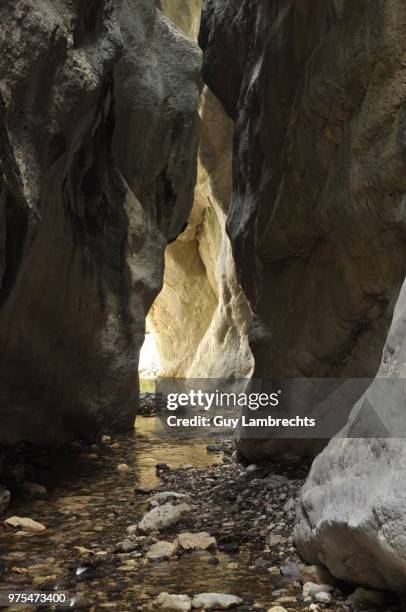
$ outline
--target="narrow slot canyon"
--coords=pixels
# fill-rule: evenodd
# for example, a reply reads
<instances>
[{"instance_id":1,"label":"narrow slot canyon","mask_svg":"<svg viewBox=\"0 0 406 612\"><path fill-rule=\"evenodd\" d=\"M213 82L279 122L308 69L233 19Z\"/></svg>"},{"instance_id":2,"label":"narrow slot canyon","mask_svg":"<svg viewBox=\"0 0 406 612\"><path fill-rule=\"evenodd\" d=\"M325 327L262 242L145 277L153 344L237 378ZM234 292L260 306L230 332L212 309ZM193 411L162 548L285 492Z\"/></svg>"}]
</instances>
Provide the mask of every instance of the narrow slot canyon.
<instances>
[{"instance_id":1,"label":"narrow slot canyon","mask_svg":"<svg viewBox=\"0 0 406 612\"><path fill-rule=\"evenodd\" d=\"M406 611L406 431L404 377L406 362L406 138L406 4L394 0L2 0L0 17L0 608L12 612L49 609L175 611L234 609L238 612Z\"/></svg>"}]
</instances>

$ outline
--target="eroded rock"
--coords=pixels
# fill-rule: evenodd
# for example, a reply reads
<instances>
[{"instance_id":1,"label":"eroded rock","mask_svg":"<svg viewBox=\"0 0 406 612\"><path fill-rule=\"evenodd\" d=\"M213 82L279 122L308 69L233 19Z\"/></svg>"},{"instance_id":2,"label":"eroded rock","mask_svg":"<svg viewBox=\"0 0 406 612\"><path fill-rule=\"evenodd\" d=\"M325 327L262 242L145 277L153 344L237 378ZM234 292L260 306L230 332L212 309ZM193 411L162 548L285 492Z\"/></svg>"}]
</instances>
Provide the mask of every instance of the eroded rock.
<instances>
[{"instance_id":1,"label":"eroded rock","mask_svg":"<svg viewBox=\"0 0 406 612\"><path fill-rule=\"evenodd\" d=\"M308 562L323 564L338 578L379 589L391 589L404 595L406 591L406 545L403 535L406 530L405 504L406 452L405 440L403 376L406 359L406 287L404 283L395 310L393 320L380 367L375 380L353 408L348 424L316 459L300 496L299 519L295 534L299 551Z\"/></svg>"},{"instance_id":2,"label":"eroded rock","mask_svg":"<svg viewBox=\"0 0 406 612\"><path fill-rule=\"evenodd\" d=\"M8 517L4 522L5 525L15 528L18 528L25 532L32 533L40 533L46 530L46 527L42 524L30 518L17 516Z\"/></svg>"},{"instance_id":3,"label":"eroded rock","mask_svg":"<svg viewBox=\"0 0 406 612\"><path fill-rule=\"evenodd\" d=\"M173 594L169 594L166 592L162 592L156 599L156 603L163 609L165 609L182 612L189 612L192 607L192 601L188 595L180 594L182 595Z\"/></svg>"},{"instance_id":4,"label":"eroded rock","mask_svg":"<svg viewBox=\"0 0 406 612\"><path fill-rule=\"evenodd\" d=\"M138 524L138 529L143 532L148 532L156 530L160 530L177 523L183 515L191 510L191 506L187 504L182 503L176 506L170 503L166 503L151 510L146 514Z\"/></svg>"},{"instance_id":5,"label":"eroded rock","mask_svg":"<svg viewBox=\"0 0 406 612\"><path fill-rule=\"evenodd\" d=\"M218 0L204 3L199 41L204 53L203 78L234 121L233 192L226 225L232 246L238 279L254 313L249 338L255 361L254 378L301 378L368 377L376 374L395 298L404 274L405 243L398 229L404 226L403 195L406 191L401 134L406 41L401 32L406 22L406 6L399 0L378 5L364 0L353 2L269 3L229 0ZM297 453L317 453L325 442L247 438L243 432L237 446L248 459L255 460L291 450ZM340 407L348 413L362 391Z\"/></svg>"},{"instance_id":6,"label":"eroded rock","mask_svg":"<svg viewBox=\"0 0 406 612\"><path fill-rule=\"evenodd\" d=\"M172 542L160 540L152 545L147 552L146 557L151 561L171 558L176 552L178 545L176 541Z\"/></svg>"},{"instance_id":7,"label":"eroded rock","mask_svg":"<svg viewBox=\"0 0 406 612\"><path fill-rule=\"evenodd\" d=\"M215 549L217 545L216 538L212 537L209 533L205 532L195 533L189 533L185 532L178 535L177 540L181 548L186 551L195 550L204 550Z\"/></svg>"},{"instance_id":8,"label":"eroded rock","mask_svg":"<svg viewBox=\"0 0 406 612\"><path fill-rule=\"evenodd\" d=\"M0 36L1 203L0 208L0 355L0 402L1 438L9 443L23 439L52 444L112 431L132 429L137 406L137 385L134 381L145 324L145 314L161 287L166 242L175 238L183 228L193 202L199 118L196 112L200 87L200 56L195 47L157 9L154 0L126 0L122 2L95 2L90 5L65 1L4 1L0 9L1 22L7 24Z\"/></svg>"}]
</instances>

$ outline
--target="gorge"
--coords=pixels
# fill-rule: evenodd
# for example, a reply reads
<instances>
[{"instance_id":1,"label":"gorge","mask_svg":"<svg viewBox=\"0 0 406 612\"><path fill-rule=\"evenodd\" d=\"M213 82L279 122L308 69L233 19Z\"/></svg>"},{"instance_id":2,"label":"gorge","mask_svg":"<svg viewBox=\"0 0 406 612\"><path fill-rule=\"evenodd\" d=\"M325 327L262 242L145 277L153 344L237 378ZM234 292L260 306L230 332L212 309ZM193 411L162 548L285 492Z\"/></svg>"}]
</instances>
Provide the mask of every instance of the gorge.
<instances>
[{"instance_id":1,"label":"gorge","mask_svg":"<svg viewBox=\"0 0 406 612\"><path fill-rule=\"evenodd\" d=\"M15 513L39 513L56 532L60 518L68 545L2 522L0 529L0 585L77 587L65 577L81 567L99 596L74 603L81 609L165 609L165 595L144 589L150 573L169 590L167 609L189 610L200 603L178 531L166 532L167 563L185 582L150 564L160 538L131 531L130 517L166 505L166 492L176 508L196 494L197 517L179 518L181 528L217 538L218 550L197 558L202 593L230 583L240 610L400 610L406 603L406 445L403 437L406 303L406 131L406 6L402 0L85 0L2 0L0 14L0 506L5 522ZM234 440L166 440L151 431L137 374L146 328L156 342L162 379L273 381L333 380L336 393L350 381L368 381L337 400L347 423L331 440L247 436L240 418ZM61 558L64 566L32 578L22 550L27 536L38 558ZM112 585L110 600L99 594L112 566L138 585L133 591L123 577ZM48 481L49 507L34 486L38 472ZM325 396L309 387L315 398L310 420L322 414ZM70 474L62 485L51 474L58 469ZM106 539L96 547L92 537L105 529ZM69 540L76 521L82 538ZM239 546L237 562L227 557ZM71 561L73 547L81 560Z\"/></svg>"}]
</instances>

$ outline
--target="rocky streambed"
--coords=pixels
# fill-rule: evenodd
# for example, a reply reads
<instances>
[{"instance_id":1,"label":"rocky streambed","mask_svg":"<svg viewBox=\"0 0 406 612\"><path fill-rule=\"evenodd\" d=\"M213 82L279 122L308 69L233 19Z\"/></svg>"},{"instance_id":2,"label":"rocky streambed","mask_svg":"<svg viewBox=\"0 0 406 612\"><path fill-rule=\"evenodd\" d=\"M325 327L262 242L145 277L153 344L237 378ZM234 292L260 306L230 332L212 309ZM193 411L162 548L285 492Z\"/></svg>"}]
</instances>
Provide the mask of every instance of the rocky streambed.
<instances>
[{"instance_id":1,"label":"rocky streambed","mask_svg":"<svg viewBox=\"0 0 406 612\"><path fill-rule=\"evenodd\" d=\"M394 611L400 609L396 602L380 593L351 589L334 581L328 573L316 567L305 566L296 555L292 534L295 517L295 502L309 467L295 462L273 463L265 466L243 465L236 461L230 441L172 440L162 439L156 429L154 417L139 417L135 434L111 438L106 436L97 444L89 446L79 443L66 450L42 451L22 446L4 454L3 474L10 480L11 500L2 517L0 529L0 584L3 589L69 592L72 608L90 610L155 610L226 609L231 606L241 611L333 610L381 609Z\"/></svg>"}]
</instances>

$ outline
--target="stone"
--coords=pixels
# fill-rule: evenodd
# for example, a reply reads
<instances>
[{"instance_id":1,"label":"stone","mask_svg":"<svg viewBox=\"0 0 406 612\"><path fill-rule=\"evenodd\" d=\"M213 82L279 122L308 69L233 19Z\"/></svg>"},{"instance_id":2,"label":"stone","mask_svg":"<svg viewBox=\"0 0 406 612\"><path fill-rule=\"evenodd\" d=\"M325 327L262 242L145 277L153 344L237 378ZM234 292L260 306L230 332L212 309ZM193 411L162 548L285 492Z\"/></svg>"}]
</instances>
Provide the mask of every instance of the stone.
<instances>
[{"instance_id":1,"label":"stone","mask_svg":"<svg viewBox=\"0 0 406 612\"><path fill-rule=\"evenodd\" d=\"M321 566L315 565L307 566L302 567L300 574L300 578L303 583L312 582L318 584L326 584L333 585L336 583L336 579L332 576L328 570Z\"/></svg>"},{"instance_id":2,"label":"stone","mask_svg":"<svg viewBox=\"0 0 406 612\"><path fill-rule=\"evenodd\" d=\"M182 595L173 594L169 594L166 592L161 592L155 601L163 609L165 609L182 612L189 612L192 607L192 601L188 595L180 594Z\"/></svg>"},{"instance_id":3,"label":"stone","mask_svg":"<svg viewBox=\"0 0 406 612\"><path fill-rule=\"evenodd\" d=\"M285 608L281 606L273 606L266 611L269 612L287 612L286 608Z\"/></svg>"},{"instance_id":4,"label":"stone","mask_svg":"<svg viewBox=\"0 0 406 612\"><path fill-rule=\"evenodd\" d=\"M187 504L183 503L176 506L170 503L166 503L153 509L146 513L142 519L138 524L138 529L143 532L148 532L156 530L160 530L177 523L184 514L191 511L191 507Z\"/></svg>"},{"instance_id":5,"label":"stone","mask_svg":"<svg viewBox=\"0 0 406 612\"><path fill-rule=\"evenodd\" d=\"M125 539L117 545L118 549L122 552L126 553L131 552L137 549L137 543L132 540L128 539Z\"/></svg>"},{"instance_id":6,"label":"stone","mask_svg":"<svg viewBox=\"0 0 406 612\"><path fill-rule=\"evenodd\" d=\"M4 522L5 525L15 528L21 528L22 531L30 533L40 533L46 530L46 527L42 524L30 518L15 516L7 518Z\"/></svg>"},{"instance_id":7,"label":"stone","mask_svg":"<svg viewBox=\"0 0 406 612\"><path fill-rule=\"evenodd\" d=\"M188 494L180 493L172 491L164 491L166 492L162 492L158 493L152 497L150 501L151 503L155 502L158 503L165 502L169 499L183 499L189 497L189 495Z\"/></svg>"},{"instance_id":8,"label":"stone","mask_svg":"<svg viewBox=\"0 0 406 612\"><path fill-rule=\"evenodd\" d=\"M217 545L216 538L211 536L208 532L193 533L189 533L185 532L178 535L177 540L181 548L186 551L195 550L211 550L215 549Z\"/></svg>"},{"instance_id":9,"label":"stone","mask_svg":"<svg viewBox=\"0 0 406 612\"><path fill-rule=\"evenodd\" d=\"M362 609L379 608L383 606L385 602L385 594L380 591L370 590L363 588L358 588L349 596L348 600L352 605L358 609Z\"/></svg>"},{"instance_id":10,"label":"stone","mask_svg":"<svg viewBox=\"0 0 406 612\"><path fill-rule=\"evenodd\" d=\"M11 495L9 491L5 488L0 488L0 514L4 513L9 505L11 499Z\"/></svg>"},{"instance_id":11,"label":"stone","mask_svg":"<svg viewBox=\"0 0 406 612\"><path fill-rule=\"evenodd\" d=\"M406 531L406 491L404 485L406 477L406 447L402 435L405 430L404 417L403 365L406 361L406 284L404 284L399 295L380 367L374 380L354 406L347 424L316 459L309 476L301 492L298 508L299 515L295 531L295 539L300 554L310 563L324 564L334 576L342 580L380 590L392 590L404 596L406 581L406 544L403 535Z\"/></svg>"},{"instance_id":12,"label":"stone","mask_svg":"<svg viewBox=\"0 0 406 612\"><path fill-rule=\"evenodd\" d=\"M332 602L332 597L331 593L323 591L315 594L315 598L317 602L321 603L328 604Z\"/></svg>"},{"instance_id":13,"label":"stone","mask_svg":"<svg viewBox=\"0 0 406 612\"><path fill-rule=\"evenodd\" d=\"M147 552L146 557L151 561L165 559L172 557L175 553L177 549L177 542L171 542L162 540L155 543L151 546Z\"/></svg>"},{"instance_id":14,"label":"stone","mask_svg":"<svg viewBox=\"0 0 406 612\"><path fill-rule=\"evenodd\" d=\"M26 492L35 497L36 496L42 496L46 494L47 492L47 488L42 485L36 483L28 482L23 482L22 487Z\"/></svg>"},{"instance_id":15,"label":"stone","mask_svg":"<svg viewBox=\"0 0 406 612\"><path fill-rule=\"evenodd\" d=\"M243 603L243 600L239 597L233 595L217 593L202 593L193 597L192 603L192 607L194 608L206 610L217 609L229 609L237 606Z\"/></svg>"},{"instance_id":16,"label":"stone","mask_svg":"<svg viewBox=\"0 0 406 612\"><path fill-rule=\"evenodd\" d=\"M329 585L318 584L310 582L308 582L303 585L303 596L305 597L309 596L314 598L317 593L327 592L328 593L333 590L333 587Z\"/></svg>"},{"instance_id":17,"label":"stone","mask_svg":"<svg viewBox=\"0 0 406 612\"><path fill-rule=\"evenodd\" d=\"M279 534L271 534L268 539L268 542L271 547L279 545L283 540L283 536Z\"/></svg>"},{"instance_id":18,"label":"stone","mask_svg":"<svg viewBox=\"0 0 406 612\"><path fill-rule=\"evenodd\" d=\"M127 464L123 463L125 464L121 464L117 465L116 470L117 472L122 473L127 473L131 472L131 468Z\"/></svg>"}]
</instances>

